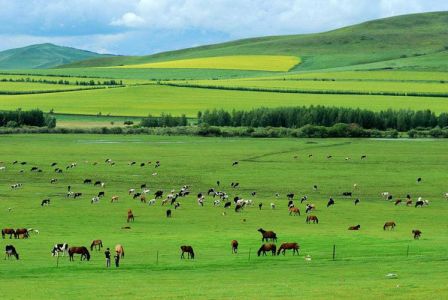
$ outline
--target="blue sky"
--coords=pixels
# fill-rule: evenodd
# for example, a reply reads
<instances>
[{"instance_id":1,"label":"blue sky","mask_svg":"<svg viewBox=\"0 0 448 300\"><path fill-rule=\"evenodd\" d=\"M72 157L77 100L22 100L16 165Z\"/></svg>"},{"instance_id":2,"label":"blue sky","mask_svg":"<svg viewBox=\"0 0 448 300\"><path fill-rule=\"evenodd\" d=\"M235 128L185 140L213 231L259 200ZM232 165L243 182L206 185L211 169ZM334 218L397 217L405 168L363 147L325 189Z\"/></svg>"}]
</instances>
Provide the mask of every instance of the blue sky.
<instances>
[{"instance_id":1,"label":"blue sky","mask_svg":"<svg viewBox=\"0 0 448 300\"><path fill-rule=\"evenodd\" d=\"M77 0L70 1L53 0L0 0L0 50L47 42L104 53L139 55L257 36L320 32L369 20L403 14L448 10L448 1L444 0L217 0Z\"/></svg>"}]
</instances>

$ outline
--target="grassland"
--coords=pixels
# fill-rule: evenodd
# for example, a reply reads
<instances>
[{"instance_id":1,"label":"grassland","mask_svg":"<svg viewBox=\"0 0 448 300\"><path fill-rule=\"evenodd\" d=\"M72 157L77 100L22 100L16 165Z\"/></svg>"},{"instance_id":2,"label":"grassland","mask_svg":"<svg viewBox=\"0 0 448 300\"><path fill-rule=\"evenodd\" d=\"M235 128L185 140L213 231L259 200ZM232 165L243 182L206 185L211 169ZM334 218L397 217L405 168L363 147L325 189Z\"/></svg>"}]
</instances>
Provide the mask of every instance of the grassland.
<instances>
[{"instance_id":1,"label":"grassland","mask_svg":"<svg viewBox=\"0 0 448 300\"><path fill-rule=\"evenodd\" d=\"M169 68L174 69L178 68L183 69L183 68L190 69L219 69L224 70L228 69L239 70L266 71L288 72L288 71L300 63L300 58L293 56L258 55L238 55L234 56L210 57L159 62L133 65L125 65L118 68L134 68L138 69L143 68Z\"/></svg>"},{"instance_id":2,"label":"grassland","mask_svg":"<svg viewBox=\"0 0 448 300\"><path fill-rule=\"evenodd\" d=\"M442 196L446 189L446 169L440 162L447 159L447 142L438 140L351 140L233 139L173 137L67 135L14 135L1 137L3 165L7 167L0 175L0 217L2 226L39 228L40 233L27 240L3 240L15 245L21 256L20 261L8 260L0 262L0 288L5 299L45 299L63 296L73 299L97 297L122 298L279 298L295 295L306 298L325 299L329 297L375 299L387 297L397 299L447 297L446 277L448 242L446 231L447 201ZM122 243L127 253L119 269L105 270L103 253L93 252L91 262L69 262L67 257L59 259L59 268L50 254L51 246L57 242L88 246L91 240L101 238L107 248ZM173 211L173 219L164 218L166 207L145 205L127 196L127 190L146 182L152 191L178 189L185 184L191 185L192 196L181 199L181 208ZM260 212L257 207L248 207L241 214L230 210L223 216L223 207L213 207L212 197L207 197L204 208L197 205L195 195L215 185L216 180L221 180L222 188L232 197L238 195L265 204ZM280 242L295 241L301 245L301 256L257 257L254 252L261 245L258 227L276 230ZM288 216L286 192L309 196L309 202L317 205L318 225L305 225L303 213L301 217ZM388 191L398 198L410 193L414 199L419 196L430 200L430 205L422 208L396 206L380 197L382 191ZM84 178L106 181L106 197L96 205L90 204L90 198L101 190L81 183ZM182 244L192 244L198 257L193 261L181 261L178 247ZM129 166L128 162L133 160L139 162L161 160L161 168ZM137 217L130 230L121 230L129 207ZM65 198L66 187L70 183L72 190L83 192L85 196L76 200ZM362 202L356 207L352 199L343 199L339 194L351 190ZM233 239L240 241L240 253L232 256L229 243ZM383 231L382 224L393 219L398 225L395 231ZM422 240L413 241L410 230L417 228L423 231ZM49 166L55 160L65 172L57 176ZM324 207L330 195L335 197L336 205L329 208ZM361 223L361 232L350 232L346 227ZM50 197L52 204L48 207L40 207L40 200ZM23 183L23 189L11 190L9 185L18 182ZM108 199L115 194L120 196L119 203L111 204ZM28 161L27 166L11 165L13 160ZM66 171L64 167L75 160L78 167ZM29 172L32 165L43 169L42 173ZM235 190L228 185L235 181L240 182L240 188ZM332 245L336 243L336 260L332 261ZM387 273L397 273L398 279L386 279ZM104 163L105 158L113 159L115 167ZM50 178L59 178L58 184L50 184ZM276 211L269 208L271 201L277 204ZM233 160L241 161L237 167L230 166ZM310 255L313 261L305 262L304 255ZM421 184L416 183L417 176L424 178ZM318 192L311 189L315 183L319 186ZM358 159L363 154L367 155L367 161ZM250 196L251 191L258 191L255 197ZM277 192L282 196L278 199L273 195ZM305 205L295 201L302 210ZM235 286L235 278L242 283ZM325 159L330 153L334 159ZM156 264L157 250L160 258Z\"/></svg>"}]
</instances>

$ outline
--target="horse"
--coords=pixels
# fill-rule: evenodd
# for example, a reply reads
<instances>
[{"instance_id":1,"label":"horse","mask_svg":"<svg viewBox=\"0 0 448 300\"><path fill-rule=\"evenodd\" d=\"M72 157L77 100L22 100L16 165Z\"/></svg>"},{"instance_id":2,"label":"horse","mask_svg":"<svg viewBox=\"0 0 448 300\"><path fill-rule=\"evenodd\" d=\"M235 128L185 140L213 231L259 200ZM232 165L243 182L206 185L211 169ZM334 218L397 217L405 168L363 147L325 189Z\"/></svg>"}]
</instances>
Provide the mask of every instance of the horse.
<instances>
[{"instance_id":1,"label":"horse","mask_svg":"<svg viewBox=\"0 0 448 300\"><path fill-rule=\"evenodd\" d=\"M24 239L29 237L29 233L27 229L25 228L18 228L20 229L16 229L15 234L15 238L20 238L20 236L21 234L23 239Z\"/></svg>"},{"instance_id":2,"label":"horse","mask_svg":"<svg viewBox=\"0 0 448 300\"><path fill-rule=\"evenodd\" d=\"M112 195L111 202L111 203L116 202L118 202L119 198L118 196L114 195L113 197Z\"/></svg>"},{"instance_id":3,"label":"horse","mask_svg":"<svg viewBox=\"0 0 448 300\"><path fill-rule=\"evenodd\" d=\"M90 247L92 252L94 248L99 251L100 251L103 246L102 241L103 240L93 240Z\"/></svg>"},{"instance_id":4,"label":"horse","mask_svg":"<svg viewBox=\"0 0 448 300\"><path fill-rule=\"evenodd\" d=\"M287 250L293 250L293 254L294 256L296 252L299 256L299 250L300 246L296 243L282 243L278 250L277 255L279 255L281 251L282 252L284 256L286 251Z\"/></svg>"},{"instance_id":5,"label":"horse","mask_svg":"<svg viewBox=\"0 0 448 300\"><path fill-rule=\"evenodd\" d=\"M263 256L266 256L266 252L270 251L272 252L272 256L275 256L276 252L276 245L271 243L267 244L263 244L260 248L257 253L257 254L259 257L262 252Z\"/></svg>"},{"instance_id":6,"label":"horse","mask_svg":"<svg viewBox=\"0 0 448 300\"><path fill-rule=\"evenodd\" d=\"M68 251L70 261L74 261L74 254L80 254L81 256L81 260L82 262L83 258L87 260L88 262L90 259L90 254L87 248L83 246L81 247L70 247Z\"/></svg>"},{"instance_id":7,"label":"horse","mask_svg":"<svg viewBox=\"0 0 448 300\"><path fill-rule=\"evenodd\" d=\"M181 259L182 259L186 258L184 257L184 253L187 253L187 257L192 259L194 259L194 252L192 247L190 246L189 246L184 245L180 247L181 251L182 251L181 255Z\"/></svg>"},{"instance_id":8,"label":"horse","mask_svg":"<svg viewBox=\"0 0 448 300\"><path fill-rule=\"evenodd\" d=\"M351 226L347 229L350 230L359 230L360 229L360 225L359 224L355 226Z\"/></svg>"},{"instance_id":9,"label":"horse","mask_svg":"<svg viewBox=\"0 0 448 300\"><path fill-rule=\"evenodd\" d=\"M238 242L237 240L233 240L231 241L232 253L235 253L236 255L238 248Z\"/></svg>"},{"instance_id":10,"label":"horse","mask_svg":"<svg viewBox=\"0 0 448 300\"><path fill-rule=\"evenodd\" d=\"M66 253L68 253L68 244L66 243L63 243L59 244L55 244L51 252L52 254L52 256L59 256L59 253L62 252L62 256L65 256Z\"/></svg>"},{"instance_id":11,"label":"horse","mask_svg":"<svg viewBox=\"0 0 448 300\"><path fill-rule=\"evenodd\" d=\"M415 229L413 230L412 231L413 236L414 234L414 239L419 239L422 233L420 230L416 229Z\"/></svg>"},{"instance_id":12,"label":"horse","mask_svg":"<svg viewBox=\"0 0 448 300\"><path fill-rule=\"evenodd\" d=\"M319 221L317 217L318 216L310 215L311 216L307 216L306 221L306 223L310 224L312 220L313 224L315 224L313 223L318 224L319 222Z\"/></svg>"},{"instance_id":13,"label":"horse","mask_svg":"<svg viewBox=\"0 0 448 300\"><path fill-rule=\"evenodd\" d=\"M389 221L385 223L383 227L383 230L385 230L389 228L393 230L395 228L396 224L394 221Z\"/></svg>"},{"instance_id":14,"label":"horse","mask_svg":"<svg viewBox=\"0 0 448 300\"><path fill-rule=\"evenodd\" d=\"M2 238L4 239L6 234L9 234L10 240L14 234L15 237L15 230L11 228L5 228L3 229L2 230Z\"/></svg>"},{"instance_id":15,"label":"horse","mask_svg":"<svg viewBox=\"0 0 448 300\"><path fill-rule=\"evenodd\" d=\"M121 244L117 244L115 247L115 251L117 254L118 255L122 258L124 258L125 255L123 246Z\"/></svg>"},{"instance_id":16,"label":"horse","mask_svg":"<svg viewBox=\"0 0 448 300\"><path fill-rule=\"evenodd\" d=\"M8 258L8 259L12 256L16 257L16 260L19 260L19 255L16 250L14 246L12 245L6 245L5 248L5 261L7 256Z\"/></svg>"},{"instance_id":17,"label":"horse","mask_svg":"<svg viewBox=\"0 0 448 300\"><path fill-rule=\"evenodd\" d=\"M127 220L128 224L132 219L132 222L134 222L134 216L131 209L129 209L127 215Z\"/></svg>"},{"instance_id":18,"label":"horse","mask_svg":"<svg viewBox=\"0 0 448 300\"><path fill-rule=\"evenodd\" d=\"M299 215L300 217L300 212L299 208L295 207L290 207L289 210L289 215L295 214L293 215Z\"/></svg>"},{"instance_id":19,"label":"horse","mask_svg":"<svg viewBox=\"0 0 448 300\"><path fill-rule=\"evenodd\" d=\"M269 240L277 242L277 237L275 232L271 231L266 231L261 228L260 228L256 231L259 231L262 235L262 242L264 241L268 242Z\"/></svg>"}]
</instances>

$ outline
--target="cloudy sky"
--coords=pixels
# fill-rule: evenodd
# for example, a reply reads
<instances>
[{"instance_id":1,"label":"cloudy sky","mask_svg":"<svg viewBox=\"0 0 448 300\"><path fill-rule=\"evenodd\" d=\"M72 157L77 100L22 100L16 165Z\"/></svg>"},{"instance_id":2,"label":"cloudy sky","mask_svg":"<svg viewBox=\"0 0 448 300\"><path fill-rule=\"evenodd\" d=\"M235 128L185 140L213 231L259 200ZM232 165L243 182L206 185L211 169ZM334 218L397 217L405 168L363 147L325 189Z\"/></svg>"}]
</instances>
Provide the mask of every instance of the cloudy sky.
<instances>
[{"instance_id":1,"label":"cloudy sky","mask_svg":"<svg viewBox=\"0 0 448 300\"><path fill-rule=\"evenodd\" d=\"M273 35L320 32L373 19L411 13L448 10L448 0L253 0L61 0L0 0L0 50L47 42L104 53L139 55L249 37Z\"/></svg>"}]
</instances>

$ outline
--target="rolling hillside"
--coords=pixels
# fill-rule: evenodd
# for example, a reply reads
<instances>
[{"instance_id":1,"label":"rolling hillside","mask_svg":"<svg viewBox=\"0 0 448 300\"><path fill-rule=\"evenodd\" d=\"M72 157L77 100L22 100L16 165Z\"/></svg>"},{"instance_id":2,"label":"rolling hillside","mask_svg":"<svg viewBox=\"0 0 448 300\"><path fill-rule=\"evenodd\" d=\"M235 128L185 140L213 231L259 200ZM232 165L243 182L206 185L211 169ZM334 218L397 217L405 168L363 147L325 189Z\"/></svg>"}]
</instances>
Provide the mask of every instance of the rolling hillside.
<instances>
[{"instance_id":1,"label":"rolling hillside","mask_svg":"<svg viewBox=\"0 0 448 300\"><path fill-rule=\"evenodd\" d=\"M448 70L448 60L439 59L447 56L448 42L448 12L436 12L401 16L371 21L323 33L302 35L276 36L247 39L224 43L161 53L147 56L133 57L129 56L121 57L96 58L64 65L63 67L76 68L134 65L176 60L209 57L236 55L287 55L300 57L302 63L296 66L293 71L324 69L333 68L364 68L381 69L385 68L437 70L441 71Z\"/></svg>"},{"instance_id":2,"label":"rolling hillside","mask_svg":"<svg viewBox=\"0 0 448 300\"><path fill-rule=\"evenodd\" d=\"M10 49L5 51L0 52L0 70L11 69L34 69L51 68L60 65L93 58L102 57L108 57L111 55L104 55L88 51L67 47L58 46L53 44L45 43L47 44L41 44L33 45L21 48Z\"/></svg>"}]
</instances>

